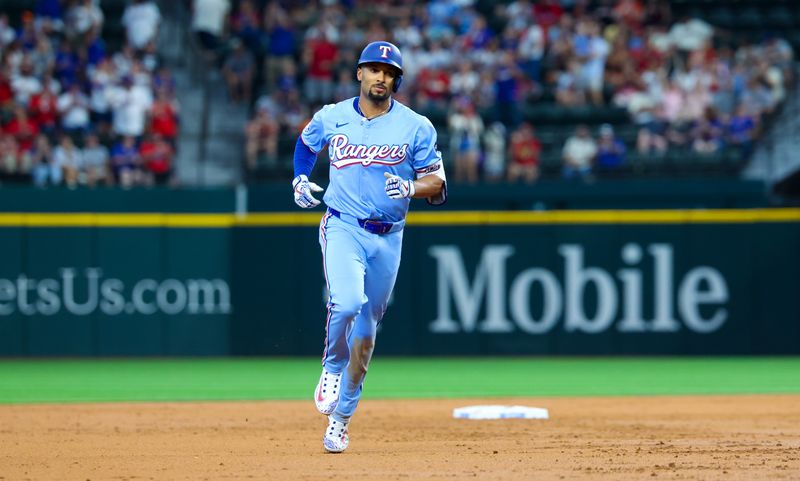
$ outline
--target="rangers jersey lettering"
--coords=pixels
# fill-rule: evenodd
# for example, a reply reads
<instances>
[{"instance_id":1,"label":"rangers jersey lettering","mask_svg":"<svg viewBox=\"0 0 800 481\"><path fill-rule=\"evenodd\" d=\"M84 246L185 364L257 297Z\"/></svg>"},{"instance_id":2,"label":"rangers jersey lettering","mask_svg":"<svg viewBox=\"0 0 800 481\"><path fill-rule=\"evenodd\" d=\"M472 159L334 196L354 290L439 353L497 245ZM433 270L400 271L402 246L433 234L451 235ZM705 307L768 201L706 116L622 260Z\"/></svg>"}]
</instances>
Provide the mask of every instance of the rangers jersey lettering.
<instances>
[{"instance_id":1,"label":"rangers jersey lettering","mask_svg":"<svg viewBox=\"0 0 800 481\"><path fill-rule=\"evenodd\" d=\"M387 113L368 121L358 110L358 97L334 104L327 105L317 112L302 133L302 140L313 152L320 152L327 144L330 163L330 183L323 198L325 204L339 211L364 219L378 219L390 222L397 222L405 218L411 199L390 199L385 192L385 171L405 179L414 179L424 172L434 172L440 168L442 159L437 147L437 134L429 120L400 103L393 100Z\"/></svg>"}]
</instances>

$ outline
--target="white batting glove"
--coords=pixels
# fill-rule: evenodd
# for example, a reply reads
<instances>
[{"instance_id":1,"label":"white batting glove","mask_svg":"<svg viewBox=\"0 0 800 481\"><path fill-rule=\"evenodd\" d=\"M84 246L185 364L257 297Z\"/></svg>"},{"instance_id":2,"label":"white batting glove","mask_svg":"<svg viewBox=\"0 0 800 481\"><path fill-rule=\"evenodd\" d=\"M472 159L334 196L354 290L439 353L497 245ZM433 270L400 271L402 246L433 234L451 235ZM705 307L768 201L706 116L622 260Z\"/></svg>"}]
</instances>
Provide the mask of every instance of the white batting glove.
<instances>
[{"instance_id":1,"label":"white batting glove","mask_svg":"<svg viewBox=\"0 0 800 481\"><path fill-rule=\"evenodd\" d=\"M322 192L324 189L315 183L309 182L306 175L299 175L293 179L292 183L294 191L294 200L297 205L303 208L313 208L320 204L320 200L317 199L311 194L315 192Z\"/></svg>"},{"instance_id":2,"label":"white batting glove","mask_svg":"<svg viewBox=\"0 0 800 481\"><path fill-rule=\"evenodd\" d=\"M386 177L385 190L388 197L395 199L411 198L415 193L415 186L413 180L403 180L401 177L385 172L384 175Z\"/></svg>"}]
</instances>

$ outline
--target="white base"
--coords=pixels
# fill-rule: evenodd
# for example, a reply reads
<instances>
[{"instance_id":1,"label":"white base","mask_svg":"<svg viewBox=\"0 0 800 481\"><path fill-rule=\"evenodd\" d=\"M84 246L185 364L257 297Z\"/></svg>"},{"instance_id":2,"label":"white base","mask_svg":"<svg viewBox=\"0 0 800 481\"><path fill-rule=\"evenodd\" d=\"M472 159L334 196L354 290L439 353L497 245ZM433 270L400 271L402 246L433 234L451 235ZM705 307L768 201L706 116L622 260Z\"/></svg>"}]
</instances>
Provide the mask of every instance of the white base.
<instances>
[{"instance_id":1,"label":"white base","mask_svg":"<svg viewBox=\"0 0 800 481\"><path fill-rule=\"evenodd\" d=\"M453 410L453 417L463 419L507 419L511 418L524 419L548 419L549 415L548 410L543 408L520 406L488 405L477 405L458 408Z\"/></svg>"}]
</instances>

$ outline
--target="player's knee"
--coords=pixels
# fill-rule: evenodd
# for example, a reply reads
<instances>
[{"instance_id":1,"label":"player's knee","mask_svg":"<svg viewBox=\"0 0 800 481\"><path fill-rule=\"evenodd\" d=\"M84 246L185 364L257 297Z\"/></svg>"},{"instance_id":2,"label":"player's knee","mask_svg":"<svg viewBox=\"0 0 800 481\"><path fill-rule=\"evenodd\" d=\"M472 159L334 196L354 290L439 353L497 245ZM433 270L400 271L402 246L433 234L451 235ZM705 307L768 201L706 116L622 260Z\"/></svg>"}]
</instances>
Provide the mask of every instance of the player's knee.
<instances>
[{"instance_id":1,"label":"player's knee","mask_svg":"<svg viewBox=\"0 0 800 481\"><path fill-rule=\"evenodd\" d=\"M348 319L357 317L360 314L363 304L361 300L354 297L349 299L340 299L334 302L333 309L336 312L340 315Z\"/></svg>"}]
</instances>

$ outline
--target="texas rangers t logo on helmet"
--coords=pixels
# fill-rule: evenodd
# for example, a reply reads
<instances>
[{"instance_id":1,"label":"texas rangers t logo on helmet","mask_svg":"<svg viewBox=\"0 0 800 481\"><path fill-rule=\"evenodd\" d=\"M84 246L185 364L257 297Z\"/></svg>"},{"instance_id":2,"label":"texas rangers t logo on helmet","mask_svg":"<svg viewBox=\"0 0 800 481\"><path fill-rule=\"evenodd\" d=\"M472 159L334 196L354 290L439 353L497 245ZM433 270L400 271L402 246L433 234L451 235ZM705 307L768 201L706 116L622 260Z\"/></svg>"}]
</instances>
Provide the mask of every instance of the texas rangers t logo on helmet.
<instances>
[{"instance_id":1,"label":"texas rangers t logo on helmet","mask_svg":"<svg viewBox=\"0 0 800 481\"><path fill-rule=\"evenodd\" d=\"M394 67L398 70L398 75L396 75L392 88L396 93L402 81L403 70L402 61L402 55L400 49L392 43L384 41L370 42L363 50L358 61L358 68L367 63L382 63L390 65Z\"/></svg>"}]
</instances>

